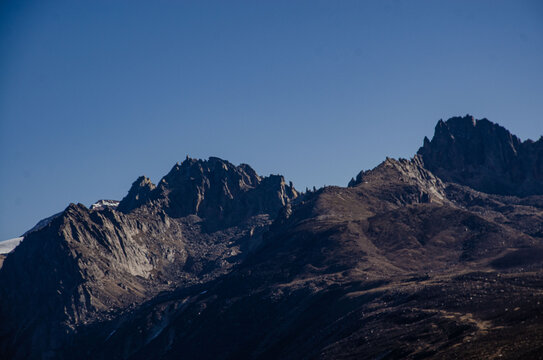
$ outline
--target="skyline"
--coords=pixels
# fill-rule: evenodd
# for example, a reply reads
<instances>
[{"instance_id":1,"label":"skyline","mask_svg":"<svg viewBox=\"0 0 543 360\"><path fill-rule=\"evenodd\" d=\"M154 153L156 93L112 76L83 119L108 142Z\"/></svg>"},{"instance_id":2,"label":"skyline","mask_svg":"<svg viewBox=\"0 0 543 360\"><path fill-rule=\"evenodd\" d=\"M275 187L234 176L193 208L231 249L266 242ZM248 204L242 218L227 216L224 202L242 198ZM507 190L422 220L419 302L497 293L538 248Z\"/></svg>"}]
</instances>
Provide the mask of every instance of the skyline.
<instances>
[{"instance_id":1,"label":"skyline","mask_svg":"<svg viewBox=\"0 0 543 360\"><path fill-rule=\"evenodd\" d=\"M1 189L0 240L17 237L38 221L62 210L72 202L88 205L100 199L122 199L138 176L146 175L155 183L187 155L194 158L220 157L235 164L248 163L260 175L281 174L299 190L326 185L344 185L361 170L373 168L388 156L409 158L417 152L425 136L431 138L437 120L468 114L500 124L522 139L537 140L543 133L543 42L543 5L536 1L443 2L439 4L428 1L349 2L199 3L91 2L26 2L2 4L1 20L0 99Z\"/></svg>"}]
</instances>

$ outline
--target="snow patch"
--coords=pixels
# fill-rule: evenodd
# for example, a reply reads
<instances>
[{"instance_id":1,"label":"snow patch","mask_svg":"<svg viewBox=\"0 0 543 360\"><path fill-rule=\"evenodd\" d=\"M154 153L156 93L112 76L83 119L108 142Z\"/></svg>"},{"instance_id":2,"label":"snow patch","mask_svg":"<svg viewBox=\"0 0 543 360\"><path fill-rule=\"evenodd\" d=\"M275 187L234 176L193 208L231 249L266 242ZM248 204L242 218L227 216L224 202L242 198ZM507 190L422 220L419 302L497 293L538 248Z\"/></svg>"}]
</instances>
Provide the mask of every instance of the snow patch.
<instances>
[{"instance_id":1,"label":"snow patch","mask_svg":"<svg viewBox=\"0 0 543 360\"><path fill-rule=\"evenodd\" d=\"M119 201L113 200L99 200L90 206L90 209L93 210L100 210L105 208L109 208L116 209L119 203Z\"/></svg>"},{"instance_id":2,"label":"snow patch","mask_svg":"<svg viewBox=\"0 0 543 360\"><path fill-rule=\"evenodd\" d=\"M16 238L10 239L2 241L0 241L0 254L6 254L10 252L18 246L20 242L25 238L23 237L18 237Z\"/></svg>"},{"instance_id":3,"label":"snow patch","mask_svg":"<svg viewBox=\"0 0 543 360\"><path fill-rule=\"evenodd\" d=\"M30 233L41 229L45 227L54 220L54 219L62 214L62 212L60 212L51 216L41 220L32 228L23 234L23 237Z\"/></svg>"}]
</instances>

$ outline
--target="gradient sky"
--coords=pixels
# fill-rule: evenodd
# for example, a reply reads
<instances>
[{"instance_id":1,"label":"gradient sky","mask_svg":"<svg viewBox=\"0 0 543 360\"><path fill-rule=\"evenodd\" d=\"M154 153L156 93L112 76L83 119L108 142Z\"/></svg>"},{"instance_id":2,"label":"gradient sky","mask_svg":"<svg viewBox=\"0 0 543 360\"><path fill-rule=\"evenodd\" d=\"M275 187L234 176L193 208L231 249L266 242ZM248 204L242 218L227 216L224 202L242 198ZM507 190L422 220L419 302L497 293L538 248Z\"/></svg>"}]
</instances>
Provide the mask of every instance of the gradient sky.
<instances>
[{"instance_id":1,"label":"gradient sky","mask_svg":"<svg viewBox=\"0 0 543 360\"><path fill-rule=\"evenodd\" d=\"M307 186L344 185L361 170L372 168L387 157L412 157L439 119L467 113L502 124L522 139L536 139L543 134L543 2L539 1L201 1L47 1L2 1L0 12L0 240L18 236L43 218L64 209L71 202L92 203L99 199L121 199L138 176L144 174L156 182L187 155L199 158L218 156L236 164L248 163L260 174L280 173L302 190Z\"/></svg>"}]
</instances>

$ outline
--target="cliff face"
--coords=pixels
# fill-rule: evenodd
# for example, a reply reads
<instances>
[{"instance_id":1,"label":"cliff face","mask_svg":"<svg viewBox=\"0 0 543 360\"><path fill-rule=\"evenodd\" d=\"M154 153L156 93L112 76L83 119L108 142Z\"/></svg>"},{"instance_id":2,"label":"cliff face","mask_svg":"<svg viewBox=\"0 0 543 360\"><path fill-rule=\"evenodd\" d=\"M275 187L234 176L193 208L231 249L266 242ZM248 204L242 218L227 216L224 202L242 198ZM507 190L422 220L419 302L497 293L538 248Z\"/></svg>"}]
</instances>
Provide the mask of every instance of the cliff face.
<instances>
[{"instance_id":1,"label":"cliff face","mask_svg":"<svg viewBox=\"0 0 543 360\"><path fill-rule=\"evenodd\" d=\"M454 117L445 122L440 120L436 126L434 135L431 141L425 138L423 146L419 149L418 153L423 159L425 167L444 180L461 184L486 193L523 196L543 194L543 137L535 142L529 140L522 142L504 128L485 119L477 120L470 116Z\"/></svg>"},{"instance_id":2,"label":"cliff face","mask_svg":"<svg viewBox=\"0 0 543 360\"><path fill-rule=\"evenodd\" d=\"M24 358L57 357L75 329L114 318L162 292L206 282L226 273L246 256L246 252L260 241L261 235L282 206L297 196L296 190L286 185L282 177L276 176L261 178L247 165L236 167L225 161L214 158L208 161L188 160L177 166L156 187L144 177L138 179L118 207L94 206L91 210L80 204L72 204L41 227L25 235L24 241L6 260L0 271L0 353L6 357Z\"/></svg>"},{"instance_id":3,"label":"cliff face","mask_svg":"<svg viewBox=\"0 0 543 360\"><path fill-rule=\"evenodd\" d=\"M207 161L188 158L180 164L175 165L169 173L155 187L148 178L141 177L134 183L127 196L121 202L118 209L126 213L150 201L157 207L162 208L170 216L174 218L196 215L206 220L206 224L214 228L237 223L257 214L270 214L274 217L279 210L291 200L296 198L298 194L292 185L286 185L283 177L278 175L272 175L268 177L260 177L250 166L243 164L237 167L224 160L212 157Z\"/></svg>"}]
</instances>

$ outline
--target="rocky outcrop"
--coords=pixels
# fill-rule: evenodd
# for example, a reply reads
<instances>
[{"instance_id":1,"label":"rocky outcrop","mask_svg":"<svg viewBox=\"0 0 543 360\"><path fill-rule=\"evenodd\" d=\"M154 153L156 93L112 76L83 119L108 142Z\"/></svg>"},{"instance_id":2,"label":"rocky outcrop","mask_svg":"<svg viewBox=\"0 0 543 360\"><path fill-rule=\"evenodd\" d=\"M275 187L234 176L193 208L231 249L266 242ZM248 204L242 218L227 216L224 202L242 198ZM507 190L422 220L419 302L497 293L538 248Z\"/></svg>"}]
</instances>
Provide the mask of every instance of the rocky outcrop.
<instances>
[{"instance_id":1,"label":"rocky outcrop","mask_svg":"<svg viewBox=\"0 0 543 360\"><path fill-rule=\"evenodd\" d=\"M162 208L170 217L178 218L190 215L196 215L205 220L207 225L212 229L237 223L258 214L270 214L274 217L282 207L299 195L291 184L287 185L283 177L279 175L271 175L267 177L261 177L249 166L245 164L236 166L219 158L211 157L207 160L192 159L188 158L180 164L176 164L167 175L162 178L156 187L146 177L141 177L133 184L129 193L120 203L118 209L126 214L144 204L152 203L154 207Z\"/></svg>"},{"instance_id":2,"label":"rocky outcrop","mask_svg":"<svg viewBox=\"0 0 543 360\"><path fill-rule=\"evenodd\" d=\"M453 117L445 122L441 120L436 124L434 136L431 141L425 138L423 146L419 149L418 153L422 158L425 167L443 180L458 183L486 193L523 196L539 194L543 194L543 137L536 141L527 140L523 142L504 128L486 119L476 120L471 116Z\"/></svg>"},{"instance_id":3,"label":"rocky outcrop","mask_svg":"<svg viewBox=\"0 0 543 360\"><path fill-rule=\"evenodd\" d=\"M140 176L132 185L128 193L119 203L117 207L118 210L125 213L146 203L151 199L151 193L156 187L151 181L150 179L144 176Z\"/></svg>"},{"instance_id":4,"label":"rocky outcrop","mask_svg":"<svg viewBox=\"0 0 543 360\"><path fill-rule=\"evenodd\" d=\"M348 186L351 187L363 186L369 188L373 188L374 196L381 192L381 199L387 201L395 201L403 204L432 202L441 204L447 202L445 194L445 185L441 180L425 168L420 157L417 155L410 160L402 159L397 160L388 158L374 169L366 171L361 171L356 178L351 179Z\"/></svg>"}]
</instances>

